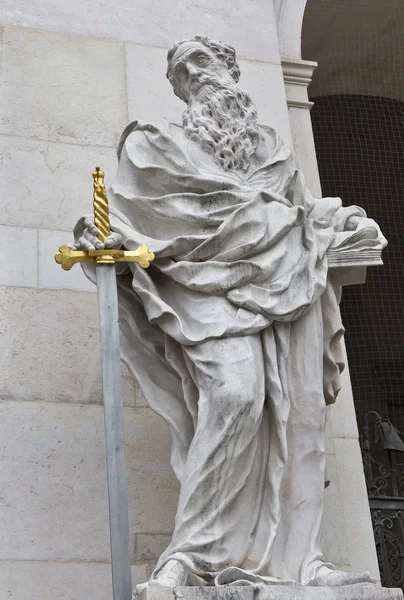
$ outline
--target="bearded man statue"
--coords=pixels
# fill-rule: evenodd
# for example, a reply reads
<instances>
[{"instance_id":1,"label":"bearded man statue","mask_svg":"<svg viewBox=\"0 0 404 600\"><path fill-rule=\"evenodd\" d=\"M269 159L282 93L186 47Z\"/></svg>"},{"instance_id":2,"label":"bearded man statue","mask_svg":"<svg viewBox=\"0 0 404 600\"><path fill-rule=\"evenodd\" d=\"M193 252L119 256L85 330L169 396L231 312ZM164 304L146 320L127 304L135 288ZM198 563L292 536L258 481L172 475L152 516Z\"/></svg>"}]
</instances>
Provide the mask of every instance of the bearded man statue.
<instances>
[{"instance_id":1,"label":"bearded man statue","mask_svg":"<svg viewBox=\"0 0 404 600\"><path fill-rule=\"evenodd\" d=\"M176 94L187 104L182 124L132 122L124 131L118 148L119 168L109 193L112 235L104 245L132 250L146 243L157 257L147 272L132 262L118 276L122 359L138 381L149 404L168 424L172 437L172 465L181 485L174 533L148 584L165 586L295 582L304 585L342 585L370 580L369 574L345 574L325 562L320 544L324 489L326 405L335 402L343 363L341 348L342 327L338 306L338 290L330 279L326 254L339 237L382 249L386 243L377 225L358 206L343 207L340 198L312 199L290 151L271 128L258 125L256 108L248 93L238 87L239 69L233 47L199 37L175 44L168 54L168 77ZM103 248L92 220L83 216L75 228L75 249ZM91 263L84 265L87 275L94 279Z\"/></svg>"}]
</instances>

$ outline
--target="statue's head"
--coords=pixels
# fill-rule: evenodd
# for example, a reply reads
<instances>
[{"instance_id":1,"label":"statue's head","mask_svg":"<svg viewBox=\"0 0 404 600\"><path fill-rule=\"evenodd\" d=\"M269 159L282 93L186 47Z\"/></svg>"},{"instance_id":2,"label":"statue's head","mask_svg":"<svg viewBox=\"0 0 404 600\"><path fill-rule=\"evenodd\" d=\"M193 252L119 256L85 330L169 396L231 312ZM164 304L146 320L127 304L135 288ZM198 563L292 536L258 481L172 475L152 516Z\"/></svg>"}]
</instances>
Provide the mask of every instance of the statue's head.
<instances>
[{"instance_id":1,"label":"statue's head","mask_svg":"<svg viewBox=\"0 0 404 600\"><path fill-rule=\"evenodd\" d=\"M257 147L259 140L256 109L249 94L237 85L240 73L234 48L219 41L212 41L205 37L197 36L192 39L177 43L169 50L167 76L173 87L174 93L186 103L187 107L183 114L183 123L185 134L191 139L198 142L203 149L213 154L216 162L226 170L238 170L247 171L251 163L251 158Z\"/></svg>"},{"instance_id":2,"label":"statue's head","mask_svg":"<svg viewBox=\"0 0 404 600\"><path fill-rule=\"evenodd\" d=\"M168 62L167 77L172 85L175 94L187 104L191 93L195 93L199 88L213 80L239 82L240 70L236 58L236 53L234 48L219 41L210 40L206 37L196 36L192 39L178 42L169 50L167 58Z\"/></svg>"}]
</instances>

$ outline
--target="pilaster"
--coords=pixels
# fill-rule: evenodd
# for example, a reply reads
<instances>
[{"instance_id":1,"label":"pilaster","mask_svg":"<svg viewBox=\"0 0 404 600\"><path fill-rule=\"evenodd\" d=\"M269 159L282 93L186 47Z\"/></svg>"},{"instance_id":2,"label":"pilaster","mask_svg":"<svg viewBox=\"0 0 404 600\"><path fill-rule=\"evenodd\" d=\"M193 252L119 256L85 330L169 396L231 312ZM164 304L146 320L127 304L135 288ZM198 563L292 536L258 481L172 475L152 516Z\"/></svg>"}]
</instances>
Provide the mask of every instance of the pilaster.
<instances>
[{"instance_id":1,"label":"pilaster","mask_svg":"<svg viewBox=\"0 0 404 600\"><path fill-rule=\"evenodd\" d=\"M298 58L283 57L281 62L282 66L292 136L294 152L300 168L305 176L307 184L314 196L321 197L321 187L318 173L318 169L310 116L310 110L313 105L309 100L307 90L312 78L313 72L317 66L316 62L303 60Z\"/></svg>"}]
</instances>

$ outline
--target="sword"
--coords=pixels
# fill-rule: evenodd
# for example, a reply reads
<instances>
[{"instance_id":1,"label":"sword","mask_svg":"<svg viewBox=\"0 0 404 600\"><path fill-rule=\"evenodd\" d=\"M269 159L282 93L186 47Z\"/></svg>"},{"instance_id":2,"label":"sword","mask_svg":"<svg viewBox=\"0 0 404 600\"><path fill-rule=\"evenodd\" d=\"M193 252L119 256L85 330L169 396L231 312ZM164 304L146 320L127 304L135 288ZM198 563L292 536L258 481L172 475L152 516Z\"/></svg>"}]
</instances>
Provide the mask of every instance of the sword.
<instances>
[{"instance_id":1,"label":"sword","mask_svg":"<svg viewBox=\"0 0 404 600\"><path fill-rule=\"evenodd\" d=\"M115 268L115 262L136 262L146 269L155 257L144 244L134 251L114 250L97 250L84 252L71 249L67 246L61 246L54 259L65 270L69 270L78 262L94 262L96 266L101 354L107 470L113 594L113 600L132 600L132 592L130 557L129 528L124 437L124 423L121 376L117 286ZM97 237L103 243L110 235L110 228L108 203L104 181L104 174L98 166L93 173L93 194L94 222L99 232Z\"/></svg>"}]
</instances>

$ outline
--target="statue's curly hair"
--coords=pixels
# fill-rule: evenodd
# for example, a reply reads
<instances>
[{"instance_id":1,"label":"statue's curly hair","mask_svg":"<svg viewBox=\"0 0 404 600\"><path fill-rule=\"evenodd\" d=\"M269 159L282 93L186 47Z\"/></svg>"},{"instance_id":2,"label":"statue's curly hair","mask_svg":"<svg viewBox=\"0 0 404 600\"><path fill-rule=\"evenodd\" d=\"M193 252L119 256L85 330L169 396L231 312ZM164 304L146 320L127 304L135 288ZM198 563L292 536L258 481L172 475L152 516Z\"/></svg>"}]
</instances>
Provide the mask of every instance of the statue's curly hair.
<instances>
[{"instance_id":1,"label":"statue's curly hair","mask_svg":"<svg viewBox=\"0 0 404 600\"><path fill-rule=\"evenodd\" d=\"M196 41L212 51L219 60L221 60L228 69L233 80L237 83L240 77L240 69L236 59L236 51L232 46L225 44L220 41L211 40L203 36L196 36L189 40L185 40L175 43L168 52L167 59L168 64L167 71L167 77L172 85L173 87L174 93L184 101L187 102L176 85L171 66L173 57L178 48L183 44Z\"/></svg>"}]
</instances>

